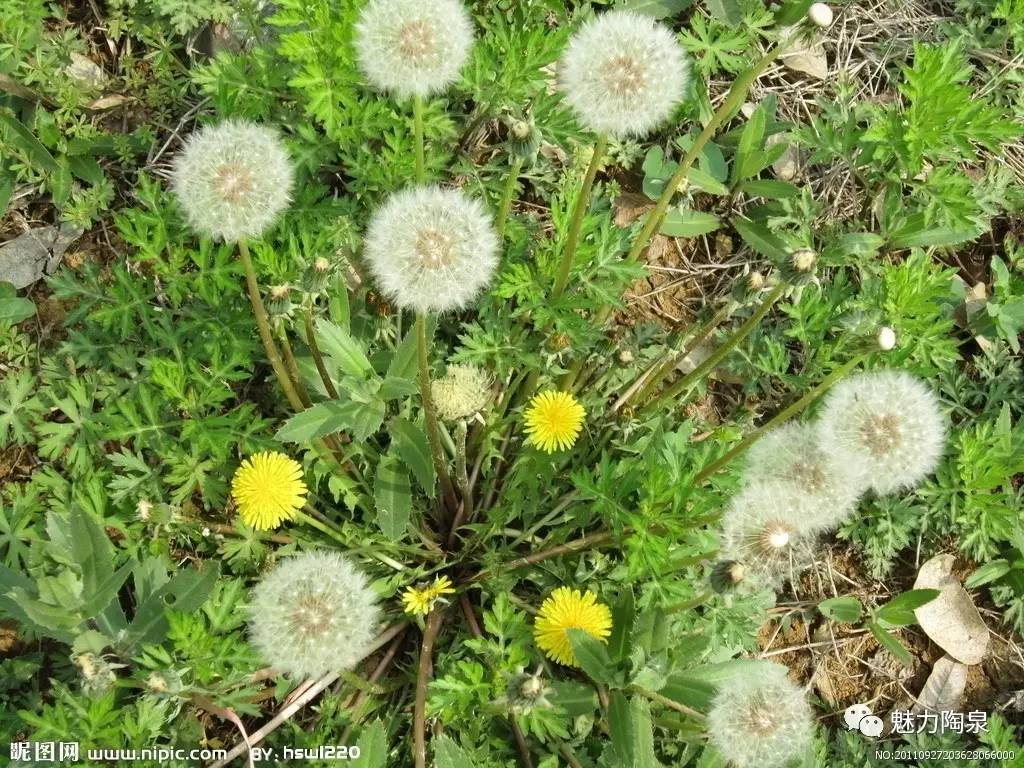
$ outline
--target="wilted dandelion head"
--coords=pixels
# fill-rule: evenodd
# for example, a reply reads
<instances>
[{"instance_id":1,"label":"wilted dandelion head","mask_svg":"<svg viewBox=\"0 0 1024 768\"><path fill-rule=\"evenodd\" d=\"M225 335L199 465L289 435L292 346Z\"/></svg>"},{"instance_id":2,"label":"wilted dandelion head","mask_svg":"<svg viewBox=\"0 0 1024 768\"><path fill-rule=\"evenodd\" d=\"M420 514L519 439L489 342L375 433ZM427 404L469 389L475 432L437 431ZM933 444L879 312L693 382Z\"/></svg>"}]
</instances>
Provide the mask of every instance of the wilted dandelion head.
<instances>
[{"instance_id":1,"label":"wilted dandelion head","mask_svg":"<svg viewBox=\"0 0 1024 768\"><path fill-rule=\"evenodd\" d=\"M480 203L457 190L444 189L438 186L417 186L393 194L373 216L365 240L365 257L381 290L399 306L421 312L443 312L458 309L469 304L491 280L498 262L498 242L491 217Z\"/></svg>"},{"instance_id":2,"label":"wilted dandelion head","mask_svg":"<svg viewBox=\"0 0 1024 768\"><path fill-rule=\"evenodd\" d=\"M437 602L445 600L447 595L456 593L449 576L441 576L434 579L433 583L408 587L402 594L402 600L405 612L414 615L425 615L429 613Z\"/></svg>"},{"instance_id":3,"label":"wilted dandelion head","mask_svg":"<svg viewBox=\"0 0 1024 768\"><path fill-rule=\"evenodd\" d=\"M281 672L299 680L322 675L330 671L350 669L368 653L379 624L379 613L375 596L363 574L343 554L326 551L312 551L286 558L276 565L254 588L250 605L249 625L251 642L264 659Z\"/></svg>"},{"instance_id":4,"label":"wilted dandelion head","mask_svg":"<svg viewBox=\"0 0 1024 768\"><path fill-rule=\"evenodd\" d=\"M689 64L672 31L647 16L627 11L610 11L587 22L572 36L561 62L561 80L567 102L585 128L596 133L615 137L644 136L664 122L682 100L689 82Z\"/></svg>"},{"instance_id":5,"label":"wilted dandelion head","mask_svg":"<svg viewBox=\"0 0 1024 768\"><path fill-rule=\"evenodd\" d=\"M446 421L453 421L470 418L481 411L487 404L490 398L491 377L483 370L471 364L451 364L448 368L444 376L432 382L431 386L432 396L439 416Z\"/></svg>"},{"instance_id":6,"label":"wilted dandelion head","mask_svg":"<svg viewBox=\"0 0 1024 768\"><path fill-rule=\"evenodd\" d=\"M549 454L556 451L571 448L580 434L586 413L584 408L570 392L550 390L538 394L532 398L525 412L527 443L532 445Z\"/></svg>"},{"instance_id":7,"label":"wilted dandelion head","mask_svg":"<svg viewBox=\"0 0 1024 768\"><path fill-rule=\"evenodd\" d=\"M914 486L935 469L944 450L946 424L937 397L928 386L904 371L889 370L863 373L847 378L832 389L827 396L818 422L820 444L836 461L854 468L862 477L864 485L881 494L889 493Z\"/></svg>"},{"instance_id":8,"label":"wilted dandelion head","mask_svg":"<svg viewBox=\"0 0 1024 768\"><path fill-rule=\"evenodd\" d=\"M832 524L830 517L822 508L820 500L804 492L797 486L785 480L763 479L750 481L731 500L723 516L721 557L742 565L745 585L750 589L775 588L813 564L817 535Z\"/></svg>"},{"instance_id":9,"label":"wilted dandelion head","mask_svg":"<svg viewBox=\"0 0 1024 768\"><path fill-rule=\"evenodd\" d=\"M218 124L206 126L191 135L175 160L171 180L172 188L190 226L199 233L228 242L259 237L271 226L289 203L293 182L293 166L286 150L277 134L268 128L243 120L231 119Z\"/></svg>"},{"instance_id":10,"label":"wilted dandelion head","mask_svg":"<svg viewBox=\"0 0 1024 768\"><path fill-rule=\"evenodd\" d=\"M260 452L244 460L235 473L232 482L232 493L244 522L258 530L267 530L279 527L281 523L294 517L304 504L307 491L301 465L290 457L278 452Z\"/></svg>"},{"instance_id":11,"label":"wilted dandelion head","mask_svg":"<svg viewBox=\"0 0 1024 768\"><path fill-rule=\"evenodd\" d=\"M812 714L802 689L789 679L787 667L769 662L764 662L745 667L721 685L713 700L708 716L709 739L729 764L741 768L776 768L802 756L810 747L813 730Z\"/></svg>"},{"instance_id":12,"label":"wilted dandelion head","mask_svg":"<svg viewBox=\"0 0 1024 768\"><path fill-rule=\"evenodd\" d=\"M832 454L821 450L819 444L820 432L815 425L792 423L773 430L758 440L748 451L746 477L753 481L771 479L787 481L817 500L823 516L830 517L836 525L853 512L858 496L863 489L862 478L855 468L836 460Z\"/></svg>"},{"instance_id":13,"label":"wilted dandelion head","mask_svg":"<svg viewBox=\"0 0 1024 768\"><path fill-rule=\"evenodd\" d=\"M473 25L470 17L460 0L370 0L364 8L357 23L355 42L359 66L374 87L404 97L417 96L424 97L443 90L456 81L473 45Z\"/></svg>"},{"instance_id":14,"label":"wilted dandelion head","mask_svg":"<svg viewBox=\"0 0 1024 768\"><path fill-rule=\"evenodd\" d=\"M551 659L566 666L578 666L569 635L569 630L580 630L600 641L606 642L612 627L611 611L605 604L598 602L595 594L588 590L583 592L565 587L558 587L542 602L534 627L534 635L537 646Z\"/></svg>"}]
</instances>

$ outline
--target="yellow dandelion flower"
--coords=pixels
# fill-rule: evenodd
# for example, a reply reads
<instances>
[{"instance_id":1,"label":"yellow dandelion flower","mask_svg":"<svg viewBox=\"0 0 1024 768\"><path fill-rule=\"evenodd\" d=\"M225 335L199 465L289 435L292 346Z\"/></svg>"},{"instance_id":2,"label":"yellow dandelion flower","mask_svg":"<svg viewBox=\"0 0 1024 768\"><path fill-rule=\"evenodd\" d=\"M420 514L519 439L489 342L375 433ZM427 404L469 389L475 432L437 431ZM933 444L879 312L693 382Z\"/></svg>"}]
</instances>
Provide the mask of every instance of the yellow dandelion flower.
<instances>
[{"instance_id":1,"label":"yellow dandelion flower","mask_svg":"<svg viewBox=\"0 0 1024 768\"><path fill-rule=\"evenodd\" d=\"M301 465L290 457L278 452L260 452L244 460L234 475L232 483L232 494L237 503L243 521L257 530L268 530L278 528L283 521L293 518L304 504L307 491Z\"/></svg>"},{"instance_id":2,"label":"yellow dandelion flower","mask_svg":"<svg viewBox=\"0 0 1024 768\"><path fill-rule=\"evenodd\" d=\"M588 590L582 593L564 586L554 590L542 604L534 626L534 636L538 647L552 660L567 666L578 666L568 633L569 629L579 629L601 642L606 642L612 627L611 611L605 604L597 602L596 594Z\"/></svg>"},{"instance_id":3,"label":"yellow dandelion flower","mask_svg":"<svg viewBox=\"0 0 1024 768\"><path fill-rule=\"evenodd\" d=\"M573 395L567 392L549 390L533 397L525 413L527 442L548 453L568 449L574 444L580 433L586 412Z\"/></svg>"},{"instance_id":4,"label":"yellow dandelion flower","mask_svg":"<svg viewBox=\"0 0 1024 768\"><path fill-rule=\"evenodd\" d=\"M431 585L419 587L410 587L405 590L402 596L405 613L425 615L431 611L437 601L447 595L455 592L450 579L446 576L437 577Z\"/></svg>"}]
</instances>

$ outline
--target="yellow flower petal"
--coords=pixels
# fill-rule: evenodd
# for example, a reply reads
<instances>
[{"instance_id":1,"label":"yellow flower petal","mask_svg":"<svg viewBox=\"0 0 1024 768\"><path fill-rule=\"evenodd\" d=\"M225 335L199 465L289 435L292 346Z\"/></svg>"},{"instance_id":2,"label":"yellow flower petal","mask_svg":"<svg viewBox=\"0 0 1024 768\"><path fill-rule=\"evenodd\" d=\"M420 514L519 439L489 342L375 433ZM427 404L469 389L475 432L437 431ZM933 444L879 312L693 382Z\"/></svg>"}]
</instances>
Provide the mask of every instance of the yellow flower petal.
<instances>
[{"instance_id":1,"label":"yellow flower petal","mask_svg":"<svg viewBox=\"0 0 1024 768\"><path fill-rule=\"evenodd\" d=\"M431 611L435 603L445 595L455 593L451 580L446 576L440 576L430 586L410 587L403 592L402 599L406 613L414 615L425 615Z\"/></svg>"},{"instance_id":2,"label":"yellow flower petal","mask_svg":"<svg viewBox=\"0 0 1024 768\"><path fill-rule=\"evenodd\" d=\"M232 483L232 494L237 504L243 521L257 530L269 530L279 527L283 521L293 518L304 504L307 491L301 465L286 455L276 452L260 452L244 460L234 476Z\"/></svg>"},{"instance_id":3,"label":"yellow flower petal","mask_svg":"<svg viewBox=\"0 0 1024 768\"><path fill-rule=\"evenodd\" d=\"M585 410L571 393L551 390L539 394L533 397L525 413L527 442L548 453L572 447L580 433L585 415Z\"/></svg>"},{"instance_id":4,"label":"yellow flower petal","mask_svg":"<svg viewBox=\"0 0 1024 768\"><path fill-rule=\"evenodd\" d=\"M578 666L568 633L569 629L579 629L601 642L606 642L613 626L609 607L598 602L595 594L588 590L582 593L564 586L554 590L542 604L534 626L534 635L537 646L551 659L566 666Z\"/></svg>"}]
</instances>

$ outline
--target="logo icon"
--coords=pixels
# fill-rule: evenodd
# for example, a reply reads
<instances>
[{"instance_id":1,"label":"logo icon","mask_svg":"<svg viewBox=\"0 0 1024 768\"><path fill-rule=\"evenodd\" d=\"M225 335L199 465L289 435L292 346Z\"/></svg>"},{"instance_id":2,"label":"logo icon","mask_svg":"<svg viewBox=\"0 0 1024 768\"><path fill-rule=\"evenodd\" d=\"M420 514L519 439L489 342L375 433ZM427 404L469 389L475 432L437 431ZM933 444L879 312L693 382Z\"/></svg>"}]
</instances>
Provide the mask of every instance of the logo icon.
<instances>
[{"instance_id":1,"label":"logo icon","mask_svg":"<svg viewBox=\"0 0 1024 768\"><path fill-rule=\"evenodd\" d=\"M844 713L844 720L849 730L858 730L864 735L873 738L878 738L884 729L883 720L872 713L869 707L863 704L856 704L847 708Z\"/></svg>"}]
</instances>

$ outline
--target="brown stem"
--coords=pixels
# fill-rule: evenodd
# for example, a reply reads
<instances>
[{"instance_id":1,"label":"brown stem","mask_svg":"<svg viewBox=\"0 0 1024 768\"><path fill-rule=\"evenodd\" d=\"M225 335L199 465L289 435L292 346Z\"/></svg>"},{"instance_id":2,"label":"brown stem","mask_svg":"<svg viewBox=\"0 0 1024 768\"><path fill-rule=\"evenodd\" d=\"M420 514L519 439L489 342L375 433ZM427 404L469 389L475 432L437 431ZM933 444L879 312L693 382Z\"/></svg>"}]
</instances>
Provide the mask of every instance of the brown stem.
<instances>
[{"instance_id":1,"label":"brown stem","mask_svg":"<svg viewBox=\"0 0 1024 768\"><path fill-rule=\"evenodd\" d=\"M315 335L315 327L313 317L313 310L310 305L305 311L304 320L307 344L311 352L317 370L326 390L332 399L339 400L339 394L327 369Z\"/></svg>"},{"instance_id":2,"label":"brown stem","mask_svg":"<svg viewBox=\"0 0 1024 768\"><path fill-rule=\"evenodd\" d=\"M702 721L706 719L705 715L687 706L654 692L637 685L631 685L630 690L650 700L663 706L691 717Z\"/></svg>"},{"instance_id":3,"label":"brown stem","mask_svg":"<svg viewBox=\"0 0 1024 768\"><path fill-rule=\"evenodd\" d=\"M280 385L295 413L304 410L303 404L289 377L272 334L268 316L260 292L255 272L247 244L244 240L239 240L237 245L245 273L248 292L259 334L269 361Z\"/></svg>"},{"instance_id":4,"label":"brown stem","mask_svg":"<svg viewBox=\"0 0 1024 768\"><path fill-rule=\"evenodd\" d=\"M374 669L368 678L369 683L374 684L382 677L393 661L404 639L404 627L402 632L397 635L386 653ZM370 696L364 691L359 691L346 706L350 711L351 722L342 733L338 743L347 744L353 728L361 718L361 709L363 702Z\"/></svg>"},{"instance_id":5,"label":"brown stem","mask_svg":"<svg viewBox=\"0 0 1024 768\"><path fill-rule=\"evenodd\" d=\"M434 647L444 616L443 609L433 611L428 615L422 641L418 666L414 709L413 754L416 768L426 768L426 727L425 714L427 690L429 679L432 673L432 659Z\"/></svg>"},{"instance_id":6,"label":"brown stem","mask_svg":"<svg viewBox=\"0 0 1024 768\"><path fill-rule=\"evenodd\" d=\"M602 547L614 542L618 535L613 531L602 531L592 534L588 534L570 542L506 562L498 567L502 570L513 570L528 566L552 558L581 551L588 549ZM478 581L489 573L490 569L483 569L468 580L469 582Z\"/></svg>"},{"instance_id":7,"label":"brown stem","mask_svg":"<svg viewBox=\"0 0 1024 768\"><path fill-rule=\"evenodd\" d=\"M308 391L301 379L296 359L287 335L287 331L282 326L280 334L281 348L288 373L294 388L305 408L310 408L312 404Z\"/></svg>"}]
</instances>

